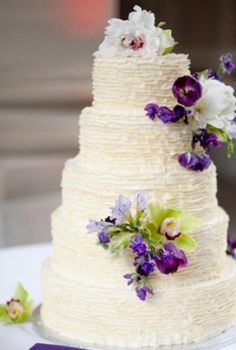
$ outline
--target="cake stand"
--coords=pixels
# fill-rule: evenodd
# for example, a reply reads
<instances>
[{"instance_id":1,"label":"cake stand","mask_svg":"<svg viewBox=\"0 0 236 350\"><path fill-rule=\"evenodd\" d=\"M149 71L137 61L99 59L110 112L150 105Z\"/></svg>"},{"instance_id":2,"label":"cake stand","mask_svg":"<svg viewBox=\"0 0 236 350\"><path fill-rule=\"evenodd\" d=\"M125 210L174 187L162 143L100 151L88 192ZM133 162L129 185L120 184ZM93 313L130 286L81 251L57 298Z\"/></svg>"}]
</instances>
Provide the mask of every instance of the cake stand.
<instances>
[{"instance_id":1,"label":"cake stand","mask_svg":"<svg viewBox=\"0 0 236 350\"><path fill-rule=\"evenodd\" d=\"M236 349L236 324L229 329L218 336L211 339L207 341L200 343L195 343L183 345L162 346L158 348L156 347L142 347L138 350L219 350ZM55 344L73 346L78 348L78 346L80 350L132 350L132 348L109 347L96 345L87 343L83 343L69 339L50 329L45 327L42 323L40 317L40 305L35 311L33 317L33 328L36 333L41 337ZM234 344L233 348L229 346Z\"/></svg>"}]
</instances>

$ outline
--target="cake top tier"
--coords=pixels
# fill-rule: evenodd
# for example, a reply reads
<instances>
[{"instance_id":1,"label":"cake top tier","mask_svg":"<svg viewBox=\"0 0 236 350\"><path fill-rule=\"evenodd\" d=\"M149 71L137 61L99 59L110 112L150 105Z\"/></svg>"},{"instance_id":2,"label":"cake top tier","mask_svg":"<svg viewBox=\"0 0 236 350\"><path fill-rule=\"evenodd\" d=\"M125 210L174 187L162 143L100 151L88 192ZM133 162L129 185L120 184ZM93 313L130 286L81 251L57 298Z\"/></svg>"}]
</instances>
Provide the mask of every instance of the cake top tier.
<instances>
[{"instance_id":1,"label":"cake top tier","mask_svg":"<svg viewBox=\"0 0 236 350\"><path fill-rule=\"evenodd\" d=\"M119 57L142 56L146 56L153 57L167 54L171 52L176 43L172 36L171 30L162 29L165 23L161 21L156 27L155 22L155 15L151 12L142 9L136 5L133 12L130 13L127 20L124 20L116 18L109 20L108 25L105 30L105 37L98 50L94 55L101 56Z\"/></svg>"}]
</instances>

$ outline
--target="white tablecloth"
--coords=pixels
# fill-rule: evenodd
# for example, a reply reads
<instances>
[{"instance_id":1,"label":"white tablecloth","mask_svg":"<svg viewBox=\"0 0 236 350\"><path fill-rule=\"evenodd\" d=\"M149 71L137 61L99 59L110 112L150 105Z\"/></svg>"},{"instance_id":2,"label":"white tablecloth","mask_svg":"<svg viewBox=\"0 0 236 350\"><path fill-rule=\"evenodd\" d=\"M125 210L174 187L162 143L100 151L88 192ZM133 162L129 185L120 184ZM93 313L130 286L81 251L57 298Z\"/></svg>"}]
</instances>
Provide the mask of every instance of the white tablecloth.
<instances>
[{"instance_id":1,"label":"white tablecloth","mask_svg":"<svg viewBox=\"0 0 236 350\"><path fill-rule=\"evenodd\" d=\"M11 297L18 282L21 282L29 292L30 296L35 302L35 306L41 303L40 284L40 272L42 261L47 257L51 255L51 244L38 244L36 245L21 246L4 249L0 249L0 303L6 301ZM37 342L49 343L35 334L31 324L24 324L22 325L0 326L0 350L27 350ZM223 349L221 350L236 350L236 344Z\"/></svg>"}]
</instances>

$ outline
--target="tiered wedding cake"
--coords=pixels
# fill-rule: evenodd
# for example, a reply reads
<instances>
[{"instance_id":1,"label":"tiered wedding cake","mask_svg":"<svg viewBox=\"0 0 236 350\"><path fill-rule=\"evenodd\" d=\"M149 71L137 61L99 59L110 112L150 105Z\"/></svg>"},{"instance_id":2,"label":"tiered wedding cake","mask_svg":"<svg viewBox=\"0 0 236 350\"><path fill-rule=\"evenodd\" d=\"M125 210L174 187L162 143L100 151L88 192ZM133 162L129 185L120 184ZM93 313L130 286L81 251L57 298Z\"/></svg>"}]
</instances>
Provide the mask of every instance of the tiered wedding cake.
<instances>
[{"instance_id":1,"label":"tiered wedding cake","mask_svg":"<svg viewBox=\"0 0 236 350\"><path fill-rule=\"evenodd\" d=\"M190 63L187 55L168 53L169 49L174 43L170 33L158 27L155 42L147 19L153 22L154 15L135 7L135 12L131 13L128 21L112 20L107 30L105 41L95 55L93 75L94 100L92 106L84 109L80 117L80 155L67 162L63 173L62 188L63 204L52 215L53 255L44 265L42 275L43 303L41 314L44 325L61 335L79 343L97 344L101 347L122 346L140 349L144 347L203 341L224 331L236 321L236 269L233 262L225 255L228 215L217 205L216 192L216 168L210 161L199 172L188 167L190 159L178 159L178 155L189 149L192 142L192 124L185 121L165 122L166 113L177 104L171 87L178 77L190 75L189 68ZM133 264L125 249L118 257L106 252L97 244L97 234L87 233L86 227L90 219L97 219L108 216L110 207L120 194L128 196L141 191L145 192L150 200L156 200L165 207L180 208L184 213L201 221L201 226L193 231L192 236L197 243L197 250L187 254L188 266L174 274L164 274L159 271L153 272L149 278L153 285L155 294L142 302L135 296L133 286L127 287L123 276L132 269ZM153 112L155 106L167 106L166 110L162 107L161 112ZM154 121L147 117L144 107L149 104L146 109ZM120 47L115 46L120 39Z\"/></svg>"}]
</instances>

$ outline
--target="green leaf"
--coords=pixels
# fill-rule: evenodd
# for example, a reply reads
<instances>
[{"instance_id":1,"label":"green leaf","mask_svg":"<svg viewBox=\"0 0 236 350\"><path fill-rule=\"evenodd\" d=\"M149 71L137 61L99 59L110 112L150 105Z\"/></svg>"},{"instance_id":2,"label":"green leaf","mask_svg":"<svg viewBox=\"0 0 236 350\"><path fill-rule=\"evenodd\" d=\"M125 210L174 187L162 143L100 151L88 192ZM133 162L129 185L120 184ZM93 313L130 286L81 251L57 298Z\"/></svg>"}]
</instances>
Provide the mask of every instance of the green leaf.
<instances>
[{"instance_id":1,"label":"green leaf","mask_svg":"<svg viewBox=\"0 0 236 350\"><path fill-rule=\"evenodd\" d=\"M162 54L163 56L168 54L172 52L175 46L175 45L171 47L165 49Z\"/></svg>"},{"instance_id":2,"label":"green leaf","mask_svg":"<svg viewBox=\"0 0 236 350\"><path fill-rule=\"evenodd\" d=\"M162 21L163 22L159 22L157 27L161 28L161 27L165 26L166 22Z\"/></svg>"},{"instance_id":3,"label":"green leaf","mask_svg":"<svg viewBox=\"0 0 236 350\"><path fill-rule=\"evenodd\" d=\"M134 236L129 233L123 233L123 234L119 236L120 237L116 239L111 242L109 246L109 251L113 254L118 254L120 251L125 249L128 248L129 244L129 243L133 237Z\"/></svg>"},{"instance_id":4,"label":"green leaf","mask_svg":"<svg viewBox=\"0 0 236 350\"><path fill-rule=\"evenodd\" d=\"M198 228L200 227L201 223L201 221L197 219L192 217L182 216L180 219L180 229L182 233L189 234L193 232Z\"/></svg>"},{"instance_id":5,"label":"green leaf","mask_svg":"<svg viewBox=\"0 0 236 350\"><path fill-rule=\"evenodd\" d=\"M225 130L216 128L217 127L212 126L208 124L207 127L207 131L211 133L213 133L217 136L218 140L224 143L226 143L227 147L227 156L230 157L234 152L234 145L233 141L231 137Z\"/></svg>"},{"instance_id":6,"label":"green leaf","mask_svg":"<svg viewBox=\"0 0 236 350\"><path fill-rule=\"evenodd\" d=\"M197 248L197 244L195 240L194 240L189 236L186 234L181 234L175 241L175 243L178 247L179 248L187 252L192 252Z\"/></svg>"}]
</instances>

